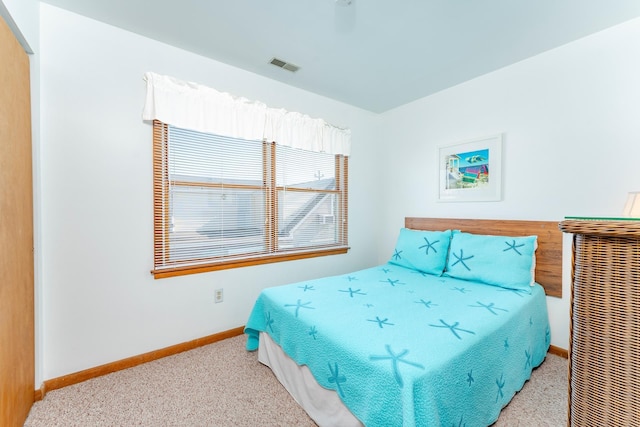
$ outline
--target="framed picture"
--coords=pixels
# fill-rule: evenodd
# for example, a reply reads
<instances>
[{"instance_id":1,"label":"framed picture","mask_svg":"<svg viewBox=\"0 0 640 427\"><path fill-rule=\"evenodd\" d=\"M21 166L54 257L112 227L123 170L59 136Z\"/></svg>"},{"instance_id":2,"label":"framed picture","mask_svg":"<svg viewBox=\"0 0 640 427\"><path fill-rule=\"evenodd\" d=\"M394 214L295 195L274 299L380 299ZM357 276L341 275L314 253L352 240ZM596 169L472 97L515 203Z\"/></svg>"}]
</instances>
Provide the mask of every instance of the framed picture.
<instances>
[{"instance_id":1,"label":"framed picture","mask_svg":"<svg viewBox=\"0 0 640 427\"><path fill-rule=\"evenodd\" d=\"M439 194L438 201L447 202L496 201L501 200L502 133L489 136L461 142L452 145L439 147L439 163L438 167L439 175Z\"/></svg>"}]
</instances>

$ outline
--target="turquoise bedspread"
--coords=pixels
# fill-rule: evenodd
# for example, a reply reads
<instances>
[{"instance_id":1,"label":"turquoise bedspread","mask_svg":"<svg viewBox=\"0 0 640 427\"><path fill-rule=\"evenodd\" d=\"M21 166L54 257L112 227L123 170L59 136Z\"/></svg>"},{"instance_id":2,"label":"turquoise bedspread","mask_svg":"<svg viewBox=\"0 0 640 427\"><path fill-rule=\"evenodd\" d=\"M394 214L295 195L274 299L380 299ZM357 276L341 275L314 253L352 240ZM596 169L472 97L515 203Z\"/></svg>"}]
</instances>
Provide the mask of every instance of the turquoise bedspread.
<instances>
[{"instance_id":1,"label":"turquoise bedspread","mask_svg":"<svg viewBox=\"0 0 640 427\"><path fill-rule=\"evenodd\" d=\"M529 378L532 370L544 360L551 339L544 291L540 285L531 286L531 292L505 289L478 283L430 275L390 264L343 275L265 289L258 297L245 328L248 350L258 349L259 332L267 332L298 365L307 365L320 385L335 390L351 412L367 426L487 426L496 421L500 411Z\"/></svg>"}]
</instances>

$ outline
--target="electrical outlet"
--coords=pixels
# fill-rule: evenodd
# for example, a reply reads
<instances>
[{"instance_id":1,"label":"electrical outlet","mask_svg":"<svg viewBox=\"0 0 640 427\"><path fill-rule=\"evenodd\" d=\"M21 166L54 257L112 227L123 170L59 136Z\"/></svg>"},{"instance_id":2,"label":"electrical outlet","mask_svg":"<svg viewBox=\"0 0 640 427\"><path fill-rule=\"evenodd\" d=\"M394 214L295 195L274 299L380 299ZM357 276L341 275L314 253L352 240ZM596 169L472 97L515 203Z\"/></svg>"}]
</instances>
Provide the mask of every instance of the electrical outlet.
<instances>
[{"instance_id":1,"label":"electrical outlet","mask_svg":"<svg viewBox=\"0 0 640 427\"><path fill-rule=\"evenodd\" d=\"M215 292L215 303L219 303L223 302L223 290L222 288L220 289L216 289Z\"/></svg>"}]
</instances>

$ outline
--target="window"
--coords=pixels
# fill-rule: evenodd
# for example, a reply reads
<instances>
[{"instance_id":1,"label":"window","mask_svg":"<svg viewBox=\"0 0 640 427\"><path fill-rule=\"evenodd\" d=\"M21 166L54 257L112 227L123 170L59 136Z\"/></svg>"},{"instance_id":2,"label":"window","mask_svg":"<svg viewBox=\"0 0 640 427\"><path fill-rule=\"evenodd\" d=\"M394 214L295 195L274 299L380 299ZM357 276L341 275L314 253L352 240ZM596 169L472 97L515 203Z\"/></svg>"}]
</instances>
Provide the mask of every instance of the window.
<instances>
[{"instance_id":1,"label":"window","mask_svg":"<svg viewBox=\"0 0 640 427\"><path fill-rule=\"evenodd\" d=\"M348 156L308 151L271 142L246 140L183 129L154 120L154 273L156 278L347 252L347 236Z\"/></svg>"}]
</instances>

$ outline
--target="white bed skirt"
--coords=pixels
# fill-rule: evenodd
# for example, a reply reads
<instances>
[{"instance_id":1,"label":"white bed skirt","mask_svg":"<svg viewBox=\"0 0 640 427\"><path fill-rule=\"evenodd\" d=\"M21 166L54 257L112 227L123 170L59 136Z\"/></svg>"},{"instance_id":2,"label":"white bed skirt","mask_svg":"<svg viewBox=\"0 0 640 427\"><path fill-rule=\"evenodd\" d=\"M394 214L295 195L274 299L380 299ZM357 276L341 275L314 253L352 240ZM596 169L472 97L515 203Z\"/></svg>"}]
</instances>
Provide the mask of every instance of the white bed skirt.
<instances>
[{"instance_id":1,"label":"white bed skirt","mask_svg":"<svg viewBox=\"0 0 640 427\"><path fill-rule=\"evenodd\" d=\"M332 427L336 426L347 427L363 427L362 423L347 409L334 390L328 390L317 383L307 366L300 366L294 361L272 340L268 334L261 332L259 339L258 360L262 363L271 368L275 376L296 401L320 427Z\"/></svg>"}]
</instances>

